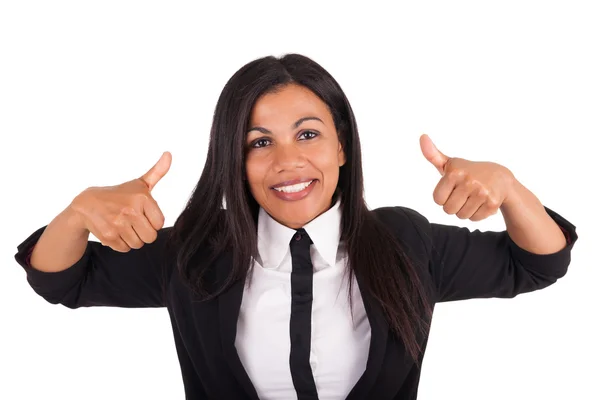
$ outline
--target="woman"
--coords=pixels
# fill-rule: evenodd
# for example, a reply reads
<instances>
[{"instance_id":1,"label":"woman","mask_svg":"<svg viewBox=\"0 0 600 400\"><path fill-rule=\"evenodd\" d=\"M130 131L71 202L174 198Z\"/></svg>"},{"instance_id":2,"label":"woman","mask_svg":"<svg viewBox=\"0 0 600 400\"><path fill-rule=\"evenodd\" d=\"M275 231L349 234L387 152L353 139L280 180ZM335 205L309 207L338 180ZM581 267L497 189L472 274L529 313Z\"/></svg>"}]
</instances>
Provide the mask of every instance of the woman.
<instances>
[{"instance_id":1,"label":"woman","mask_svg":"<svg viewBox=\"0 0 600 400\"><path fill-rule=\"evenodd\" d=\"M86 189L48 225L36 231L18 247L17 260L25 269L32 288L47 300L73 308L91 306L142 307L167 307L170 315L187 399L415 399L434 305L438 302L473 298L510 297L549 286L566 273L577 236L574 225L544 206L502 165L446 157L425 135L421 139L422 153L442 175L433 198L448 213L477 222L500 210L508 226L505 232L482 232L428 222L420 213L405 207L388 207L370 210L365 206L359 137L352 109L340 86L321 66L304 56L291 54L281 58L267 57L252 61L236 72L223 89L215 110L206 165L190 200L173 227L163 227L164 218L150 191L169 170L171 156L167 152L143 177L112 187ZM88 241L90 231L103 243Z\"/></svg>"}]
</instances>

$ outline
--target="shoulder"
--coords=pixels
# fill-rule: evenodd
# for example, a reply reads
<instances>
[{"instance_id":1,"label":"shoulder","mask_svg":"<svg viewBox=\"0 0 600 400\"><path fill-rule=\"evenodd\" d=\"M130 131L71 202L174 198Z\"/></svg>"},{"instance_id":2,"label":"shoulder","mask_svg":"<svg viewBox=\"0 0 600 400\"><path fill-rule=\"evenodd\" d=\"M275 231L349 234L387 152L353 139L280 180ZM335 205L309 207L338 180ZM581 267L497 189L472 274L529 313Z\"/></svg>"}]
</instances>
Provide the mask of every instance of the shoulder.
<instances>
[{"instance_id":1,"label":"shoulder","mask_svg":"<svg viewBox=\"0 0 600 400\"><path fill-rule=\"evenodd\" d=\"M425 251L429 253L432 242L431 225L428 219L419 212L411 208L402 206L389 206L377 208L372 210L373 215L391 230L397 238L401 240L406 245L412 247L416 246L419 247L423 246Z\"/></svg>"},{"instance_id":2,"label":"shoulder","mask_svg":"<svg viewBox=\"0 0 600 400\"><path fill-rule=\"evenodd\" d=\"M399 229L407 232L414 231L418 231L420 232L429 230L430 225L429 220L419 212L411 208L402 206L389 206L387 207L382 207L374 209L371 211L379 220L395 229Z\"/></svg>"}]
</instances>

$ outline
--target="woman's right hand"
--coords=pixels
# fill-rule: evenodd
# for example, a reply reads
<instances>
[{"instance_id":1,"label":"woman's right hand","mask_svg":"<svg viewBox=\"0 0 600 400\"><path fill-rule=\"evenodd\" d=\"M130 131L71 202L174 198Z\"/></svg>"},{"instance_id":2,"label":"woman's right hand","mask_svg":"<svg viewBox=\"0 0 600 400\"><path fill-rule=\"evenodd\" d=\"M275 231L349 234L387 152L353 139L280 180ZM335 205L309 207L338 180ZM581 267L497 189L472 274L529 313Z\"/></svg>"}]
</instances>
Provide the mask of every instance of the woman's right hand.
<instances>
[{"instance_id":1,"label":"woman's right hand","mask_svg":"<svg viewBox=\"0 0 600 400\"><path fill-rule=\"evenodd\" d=\"M132 249L140 249L144 244L154 242L157 237L157 231L163 227L165 218L157 203L150 193L154 187L166 174L170 168L172 157L169 152L165 152L154 166L145 174L141 177L115 186L103 187L91 187L85 190L76 197L69 206L70 211L75 215L78 224L99 239L101 243L119 252L127 252Z\"/></svg>"}]
</instances>

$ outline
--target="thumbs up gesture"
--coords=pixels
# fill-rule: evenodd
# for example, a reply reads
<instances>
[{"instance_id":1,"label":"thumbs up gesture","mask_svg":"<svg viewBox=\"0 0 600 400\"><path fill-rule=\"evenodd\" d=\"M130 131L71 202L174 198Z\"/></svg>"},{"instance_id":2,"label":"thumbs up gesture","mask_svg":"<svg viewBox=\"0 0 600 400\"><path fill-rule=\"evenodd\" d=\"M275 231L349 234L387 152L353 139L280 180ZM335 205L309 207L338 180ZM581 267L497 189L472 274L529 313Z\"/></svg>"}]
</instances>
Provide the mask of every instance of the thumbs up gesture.
<instances>
[{"instance_id":1,"label":"thumbs up gesture","mask_svg":"<svg viewBox=\"0 0 600 400\"><path fill-rule=\"evenodd\" d=\"M476 221L482 220L496 213L511 193L515 180L514 176L508 168L492 162L475 162L460 158L452 158L439 151L430 138L425 134L420 137L421 150L424 156L438 171L442 176L433 193L435 203L443 207L444 211L451 215L456 214L458 218Z\"/></svg>"},{"instance_id":2,"label":"thumbs up gesture","mask_svg":"<svg viewBox=\"0 0 600 400\"><path fill-rule=\"evenodd\" d=\"M163 227L165 218L158 205L151 195L151 191L166 174L170 168L172 157L169 152L165 152L154 166L139 178L115 186L103 187L91 187L85 190L74 199L70 205L82 227L89 231L105 245L119 252L127 252L132 249L139 249L146 243L150 243L157 239L157 231Z\"/></svg>"}]
</instances>

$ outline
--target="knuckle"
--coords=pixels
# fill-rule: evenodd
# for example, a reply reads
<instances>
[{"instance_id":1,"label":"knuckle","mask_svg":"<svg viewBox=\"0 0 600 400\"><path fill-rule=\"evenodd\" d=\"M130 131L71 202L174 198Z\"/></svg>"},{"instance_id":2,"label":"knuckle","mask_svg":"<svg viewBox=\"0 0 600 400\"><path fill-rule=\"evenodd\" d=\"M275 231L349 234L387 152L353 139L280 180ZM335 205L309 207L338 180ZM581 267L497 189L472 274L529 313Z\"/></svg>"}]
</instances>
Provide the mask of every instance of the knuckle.
<instances>
[{"instance_id":1,"label":"knuckle","mask_svg":"<svg viewBox=\"0 0 600 400\"><path fill-rule=\"evenodd\" d=\"M116 231L118 231L122 229L126 224L126 220L121 212L117 214L111 216L113 217L108 220L108 224Z\"/></svg>"},{"instance_id":2,"label":"knuckle","mask_svg":"<svg viewBox=\"0 0 600 400\"><path fill-rule=\"evenodd\" d=\"M107 242L114 242L119 236L116 230L112 229L106 229L101 232L101 237Z\"/></svg>"},{"instance_id":3,"label":"knuckle","mask_svg":"<svg viewBox=\"0 0 600 400\"><path fill-rule=\"evenodd\" d=\"M136 204L140 207L144 204L149 201L153 201L152 197L147 193L145 192L136 193L138 194L133 199L135 203Z\"/></svg>"},{"instance_id":4,"label":"knuckle","mask_svg":"<svg viewBox=\"0 0 600 400\"><path fill-rule=\"evenodd\" d=\"M487 202L489 207L494 210L495 210L500 207L501 203L500 202L497 198L493 197L488 197L488 198Z\"/></svg>"},{"instance_id":5,"label":"knuckle","mask_svg":"<svg viewBox=\"0 0 600 400\"><path fill-rule=\"evenodd\" d=\"M477 182L473 180L469 179L466 179L462 184L462 186L466 189L464 190L470 193L477 187Z\"/></svg>"},{"instance_id":6,"label":"knuckle","mask_svg":"<svg viewBox=\"0 0 600 400\"><path fill-rule=\"evenodd\" d=\"M482 198L487 198L490 194L489 190L485 187L480 187L478 191L478 196Z\"/></svg>"},{"instance_id":7,"label":"knuckle","mask_svg":"<svg viewBox=\"0 0 600 400\"><path fill-rule=\"evenodd\" d=\"M453 168L455 169L451 169L448 174L449 178L457 180L464 179L466 175L466 171L464 169L460 168Z\"/></svg>"},{"instance_id":8,"label":"knuckle","mask_svg":"<svg viewBox=\"0 0 600 400\"><path fill-rule=\"evenodd\" d=\"M139 216L140 213L139 212L135 207L131 206L125 206L120 210L120 214L121 216L130 217L134 217Z\"/></svg>"}]
</instances>

